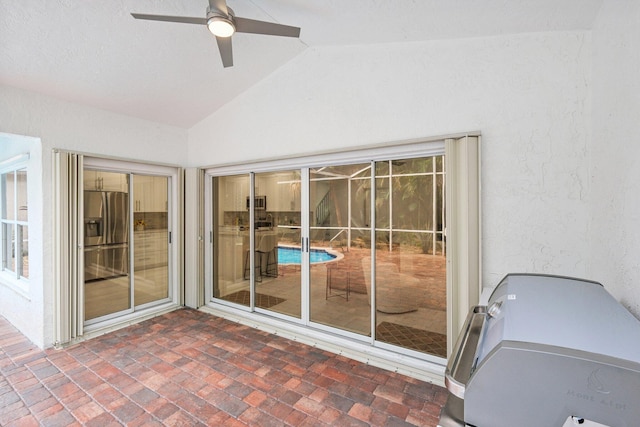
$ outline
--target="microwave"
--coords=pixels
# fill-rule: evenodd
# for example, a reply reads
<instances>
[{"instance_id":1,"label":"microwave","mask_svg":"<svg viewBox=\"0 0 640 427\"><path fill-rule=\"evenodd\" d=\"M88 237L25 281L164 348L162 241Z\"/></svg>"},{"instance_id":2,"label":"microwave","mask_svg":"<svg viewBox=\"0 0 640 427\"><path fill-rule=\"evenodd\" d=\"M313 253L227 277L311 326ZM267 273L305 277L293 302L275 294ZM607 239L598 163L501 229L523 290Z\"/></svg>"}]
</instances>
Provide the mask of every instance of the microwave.
<instances>
[{"instance_id":1,"label":"microwave","mask_svg":"<svg viewBox=\"0 0 640 427\"><path fill-rule=\"evenodd\" d=\"M266 202L266 196L255 196L254 201L254 209L257 210L266 210L267 207ZM246 209L249 210L250 208L250 198L248 195L246 198Z\"/></svg>"}]
</instances>

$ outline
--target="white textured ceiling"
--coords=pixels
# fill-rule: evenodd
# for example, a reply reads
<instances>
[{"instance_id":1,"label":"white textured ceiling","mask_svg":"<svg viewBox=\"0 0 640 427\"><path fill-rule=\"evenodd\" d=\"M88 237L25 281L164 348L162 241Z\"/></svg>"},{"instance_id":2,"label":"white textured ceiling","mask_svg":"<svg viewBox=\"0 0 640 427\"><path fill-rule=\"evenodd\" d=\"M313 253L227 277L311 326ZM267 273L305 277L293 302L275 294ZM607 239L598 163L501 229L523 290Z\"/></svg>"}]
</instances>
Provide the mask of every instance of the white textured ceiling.
<instances>
[{"instance_id":1,"label":"white textured ceiling","mask_svg":"<svg viewBox=\"0 0 640 427\"><path fill-rule=\"evenodd\" d=\"M590 29L603 0L227 0L238 16L302 27L300 39L241 34L233 35L234 67L222 68L215 40L204 26L134 20L129 12L204 17L208 0L0 0L0 83L123 114L186 128L203 119L309 47L388 43L546 31Z\"/></svg>"}]
</instances>

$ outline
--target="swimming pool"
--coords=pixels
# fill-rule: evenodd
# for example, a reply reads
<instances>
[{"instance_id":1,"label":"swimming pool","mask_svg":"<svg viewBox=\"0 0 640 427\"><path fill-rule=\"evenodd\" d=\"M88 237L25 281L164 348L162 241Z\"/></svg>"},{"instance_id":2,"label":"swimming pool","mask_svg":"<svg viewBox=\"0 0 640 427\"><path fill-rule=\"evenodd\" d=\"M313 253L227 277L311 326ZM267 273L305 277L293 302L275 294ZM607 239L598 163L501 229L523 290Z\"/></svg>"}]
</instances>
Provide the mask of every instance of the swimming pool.
<instances>
[{"instance_id":1,"label":"swimming pool","mask_svg":"<svg viewBox=\"0 0 640 427\"><path fill-rule=\"evenodd\" d=\"M299 247L288 247L278 246L278 264L301 264L301 252ZM339 255L331 253L324 249L311 249L310 250L310 263L321 263L334 261Z\"/></svg>"}]
</instances>

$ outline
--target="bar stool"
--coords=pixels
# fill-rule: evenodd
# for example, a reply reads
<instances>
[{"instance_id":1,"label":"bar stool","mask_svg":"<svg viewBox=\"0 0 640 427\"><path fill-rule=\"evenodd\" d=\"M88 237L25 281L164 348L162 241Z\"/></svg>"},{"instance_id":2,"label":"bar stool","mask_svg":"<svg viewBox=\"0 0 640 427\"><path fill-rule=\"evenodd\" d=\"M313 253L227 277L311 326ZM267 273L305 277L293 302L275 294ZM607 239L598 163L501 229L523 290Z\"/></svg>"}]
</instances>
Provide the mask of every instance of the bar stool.
<instances>
[{"instance_id":1,"label":"bar stool","mask_svg":"<svg viewBox=\"0 0 640 427\"><path fill-rule=\"evenodd\" d=\"M262 267L262 262L263 258L266 258L265 262L264 275L270 277L278 277L277 243L277 236L275 233L266 234L261 237L259 245L255 253L259 254L260 262L260 266ZM262 276L262 270L261 268L260 273Z\"/></svg>"},{"instance_id":2,"label":"bar stool","mask_svg":"<svg viewBox=\"0 0 640 427\"><path fill-rule=\"evenodd\" d=\"M278 277L277 244L277 236L274 232L273 234L264 234L260 236L259 242L256 248L255 255L254 267L256 271L255 277L257 282L261 282L264 270L264 276L273 277ZM250 270L250 265L249 261L250 249L245 252L244 266L243 279L246 280L249 278L248 274ZM265 267L263 271L263 259L265 259Z\"/></svg>"}]
</instances>

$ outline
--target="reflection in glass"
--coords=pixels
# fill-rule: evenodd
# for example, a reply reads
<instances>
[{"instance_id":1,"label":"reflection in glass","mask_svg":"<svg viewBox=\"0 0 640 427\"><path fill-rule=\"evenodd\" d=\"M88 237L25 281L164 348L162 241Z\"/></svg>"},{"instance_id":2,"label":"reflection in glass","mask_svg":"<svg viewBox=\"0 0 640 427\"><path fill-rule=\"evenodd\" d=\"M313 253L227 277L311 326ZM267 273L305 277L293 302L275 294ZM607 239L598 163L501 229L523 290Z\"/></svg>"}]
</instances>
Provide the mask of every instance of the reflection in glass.
<instances>
[{"instance_id":1,"label":"reflection in glass","mask_svg":"<svg viewBox=\"0 0 640 427\"><path fill-rule=\"evenodd\" d=\"M446 357L446 263L444 243L444 183L443 156L432 158L423 158L376 163L376 170L389 170L389 176L377 177L376 200L376 256L375 260L376 288L376 340L441 357Z\"/></svg>"},{"instance_id":2,"label":"reflection in glass","mask_svg":"<svg viewBox=\"0 0 640 427\"><path fill-rule=\"evenodd\" d=\"M312 249L324 249L336 256L332 261L310 265L310 317L311 321L363 335L370 335L371 324L370 291L370 283L366 263L371 256L370 226L371 168L369 163L310 169L310 183L309 183L311 210L310 245Z\"/></svg>"},{"instance_id":3,"label":"reflection in glass","mask_svg":"<svg viewBox=\"0 0 640 427\"><path fill-rule=\"evenodd\" d=\"M164 176L149 176L133 174L134 222L133 242L134 256L134 306L139 306L163 300L169 297L169 245L168 202L169 178Z\"/></svg>"},{"instance_id":4,"label":"reflection in glass","mask_svg":"<svg viewBox=\"0 0 640 427\"><path fill-rule=\"evenodd\" d=\"M16 229L14 224L8 223L2 223L3 252L3 266L2 264L3 269L16 273L16 256L15 252L16 238Z\"/></svg>"},{"instance_id":5,"label":"reflection in glass","mask_svg":"<svg viewBox=\"0 0 640 427\"><path fill-rule=\"evenodd\" d=\"M7 173L3 174L1 179L2 183L2 191L1 193L3 198L2 203L3 210L2 211L2 219L11 220L16 220L15 197L15 172L12 172Z\"/></svg>"},{"instance_id":6,"label":"reflection in glass","mask_svg":"<svg viewBox=\"0 0 640 427\"><path fill-rule=\"evenodd\" d=\"M16 170L16 175L17 183L16 181L17 204L17 220L25 222L28 220L27 215L28 210L27 205L27 174L26 170Z\"/></svg>"},{"instance_id":7,"label":"reflection in glass","mask_svg":"<svg viewBox=\"0 0 640 427\"><path fill-rule=\"evenodd\" d=\"M256 297L255 304L257 308L261 308L299 318L301 317L301 274L300 261L289 256L289 252L299 254L300 247L301 211L301 179L299 170L261 173L255 174L255 198L262 203L255 203L254 212L255 224L254 228L256 249L255 253ZM280 258L279 252L287 255Z\"/></svg>"},{"instance_id":8,"label":"reflection in glass","mask_svg":"<svg viewBox=\"0 0 640 427\"><path fill-rule=\"evenodd\" d=\"M126 191L102 191L85 183L84 200L84 296L85 321L91 320L131 309L131 288L129 250L130 236L130 194ZM129 174L111 173L110 175L119 183L128 183ZM123 184L123 190L129 187ZM110 182L106 181L105 188Z\"/></svg>"},{"instance_id":9,"label":"reflection in glass","mask_svg":"<svg viewBox=\"0 0 640 427\"><path fill-rule=\"evenodd\" d=\"M247 203L250 193L250 176L245 175L214 177L212 185L213 203L213 252L211 261L213 265L213 297L246 306L250 306L250 254L249 235L250 229L249 214Z\"/></svg>"},{"instance_id":10,"label":"reflection in glass","mask_svg":"<svg viewBox=\"0 0 640 427\"><path fill-rule=\"evenodd\" d=\"M21 270L20 275L25 278L29 278L29 256L28 233L28 226L18 226L20 233L20 240L23 242L20 248L21 254Z\"/></svg>"}]
</instances>

